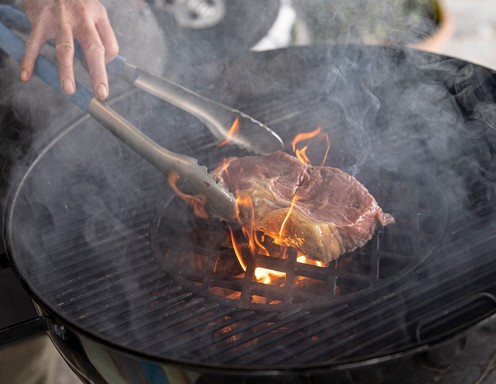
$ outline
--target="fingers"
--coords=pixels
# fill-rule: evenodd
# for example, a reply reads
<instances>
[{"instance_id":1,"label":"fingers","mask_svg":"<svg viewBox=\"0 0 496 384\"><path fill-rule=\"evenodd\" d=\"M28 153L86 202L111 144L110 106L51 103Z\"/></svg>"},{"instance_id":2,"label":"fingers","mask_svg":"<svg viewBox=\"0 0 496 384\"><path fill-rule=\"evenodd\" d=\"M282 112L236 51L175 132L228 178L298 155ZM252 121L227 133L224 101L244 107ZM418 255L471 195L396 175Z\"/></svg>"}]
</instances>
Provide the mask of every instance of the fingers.
<instances>
[{"instance_id":1,"label":"fingers","mask_svg":"<svg viewBox=\"0 0 496 384\"><path fill-rule=\"evenodd\" d=\"M95 96L101 99L107 99L109 92L108 79L105 64L106 64L105 57L105 48L95 25L88 23L82 25L79 37L85 56L88 67L92 80L92 85Z\"/></svg>"},{"instance_id":2,"label":"fingers","mask_svg":"<svg viewBox=\"0 0 496 384\"><path fill-rule=\"evenodd\" d=\"M47 33L46 30L40 22L39 24L35 25L31 33L28 37L25 43L25 52L23 57L21 61L21 73L20 77L21 81L28 81L32 76L33 71L35 63L40 51L46 40Z\"/></svg>"},{"instance_id":3,"label":"fingers","mask_svg":"<svg viewBox=\"0 0 496 384\"><path fill-rule=\"evenodd\" d=\"M104 10L100 21L96 23L96 27L99 34L102 42L105 48L105 60L107 64L109 62L116 57L119 51L119 48L117 40L107 15L106 10Z\"/></svg>"},{"instance_id":4,"label":"fingers","mask_svg":"<svg viewBox=\"0 0 496 384\"><path fill-rule=\"evenodd\" d=\"M73 94L75 91L74 66L74 39L71 27L70 25L61 23L56 38L56 54L59 70L60 86L64 93L69 94Z\"/></svg>"},{"instance_id":5,"label":"fingers","mask_svg":"<svg viewBox=\"0 0 496 384\"><path fill-rule=\"evenodd\" d=\"M60 0L56 2L51 0L24 0L24 6L33 27L32 32L26 41L24 57L21 61L21 81L28 81L32 76L36 60L45 42L50 39L56 38L56 55L58 63L61 89L67 94L72 94L76 91L75 87L74 64L74 38L78 38L81 44L92 80L92 87L96 97L102 99L108 98L109 92L109 87L105 64L111 60L117 55L119 47L105 8L98 0Z\"/></svg>"}]
</instances>

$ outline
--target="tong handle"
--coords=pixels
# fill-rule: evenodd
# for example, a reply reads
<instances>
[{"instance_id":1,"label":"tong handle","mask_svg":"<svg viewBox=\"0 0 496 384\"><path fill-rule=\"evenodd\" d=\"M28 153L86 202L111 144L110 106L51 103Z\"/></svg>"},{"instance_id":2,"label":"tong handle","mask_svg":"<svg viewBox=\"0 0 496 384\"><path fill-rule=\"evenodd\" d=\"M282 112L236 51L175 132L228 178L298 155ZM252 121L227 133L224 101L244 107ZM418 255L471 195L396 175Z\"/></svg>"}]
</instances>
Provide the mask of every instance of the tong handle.
<instances>
[{"instance_id":1,"label":"tong handle","mask_svg":"<svg viewBox=\"0 0 496 384\"><path fill-rule=\"evenodd\" d=\"M202 195L206 197L205 207L207 211L222 219L231 220L236 217L236 213L234 196L224 187L217 182L207 171L206 167L200 167L196 159L170 151L160 146L103 102L96 99L90 91L81 84L76 81L76 92L72 95L65 95L60 88L58 71L55 65L43 55L39 55L35 64L34 73L46 83L66 97L84 111L88 113L118 138L164 174L169 176L173 172L178 173L181 184L181 189L184 193L194 195ZM0 22L0 48L18 61L22 59L24 52L24 41L3 24Z\"/></svg>"},{"instance_id":2,"label":"tong handle","mask_svg":"<svg viewBox=\"0 0 496 384\"><path fill-rule=\"evenodd\" d=\"M284 144L281 138L267 126L240 111L206 98L184 87L165 78L151 73L132 64L128 63L127 59L118 55L114 60L107 65L107 70L110 75L121 77L132 85L193 115L203 122L213 135L220 140L228 139L231 143L255 153L262 154L271 153L284 148ZM16 30L26 33L30 32L30 22L25 14L9 6L0 5L0 20ZM76 58L83 59L83 52L76 42L75 47ZM231 135L230 128L236 120L239 124L235 135Z\"/></svg>"},{"instance_id":3,"label":"tong handle","mask_svg":"<svg viewBox=\"0 0 496 384\"><path fill-rule=\"evenodd\" d=\"M0 23L0 48L10 56L20 62L24 54L24 41L2 23ZM63 93L60 87L59 77L57 69L54 64L41 54L37 59L33 73L58 92ZM84 111L88 112L90 103L93 98L93 94L88 89L76 82L76 93L67 96L68 99ZM0 10L5 7L3 5Z\"/></svg>"}]
</instances>

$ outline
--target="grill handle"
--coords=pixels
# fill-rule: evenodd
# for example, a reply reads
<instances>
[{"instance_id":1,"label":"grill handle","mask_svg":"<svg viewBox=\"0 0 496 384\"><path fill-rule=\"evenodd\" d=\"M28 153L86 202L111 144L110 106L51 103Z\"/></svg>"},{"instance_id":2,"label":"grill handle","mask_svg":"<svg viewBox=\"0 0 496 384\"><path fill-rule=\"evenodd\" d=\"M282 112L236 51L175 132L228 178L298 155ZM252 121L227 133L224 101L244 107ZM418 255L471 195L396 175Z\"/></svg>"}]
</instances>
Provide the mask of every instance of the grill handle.
<instances>
[{"instance_id":1,"label":"grill handle","mask_svg":"<svg viewBox=\"0 0 496 384\"><path fill-rule=\"evenodd\" d=\"M1 252L0 250L0 271L2 270L10 267L10 264L7 257L6 253L2 250Z\"/></svg>"},{"instance_id":2,"label":"grill handle","mask_svg":"<svg viewBox=\"0 0 496 384\"><path fill-rule=\"evenodd\" d=\"M35 308L34 308L31 303L30 310L23 310L13 319L9 319L15 323L0 328L0 347L9 344L46 332L53 331L61 337L62 332L58 332L59 329L63 331L64 329L54 324L50 318L46 316L36 316ZM3 248L0 252L0 270L2 274L0 278L4 278L6 273L12 273L6 269L13 269L10 262L7 254ZM25 292L23 287L20 285L13 288L19 290L16 296L18 300L17 304L25 308L30 298L26 292L26 299L19 297L19 292Z\"/></svg>"},{"instance_id":3,"label":"grill handle","mask_svg":"<svg viewBox=\"0 0 496 384\"><path fill-rule=\"evenodd\" d=\"M29 319L6 327L0 329L0 346L2 346L22 340L39 334L51 331L55 331L56 327L50 318L42 316Z\"/></svg>"},{"instance_id":4,"label":"grill handle","mask_svg":"<svg viewBox=\"0 0 496 384\"><path fill-rule=\"evenodd\" d=\"M416 332L417 341L426 342L432 338L441 335L448 339L454 335L463 333L472 327L483 321L487 321L492 313L494 319L496 308L496 299L491 293L481 293L474 296L470 296L453 303L448 306L440 307L438 311L427 317L417 325ZM448 323L451 330L450 334L445 334Z\"/></svg>"}]
</instances>

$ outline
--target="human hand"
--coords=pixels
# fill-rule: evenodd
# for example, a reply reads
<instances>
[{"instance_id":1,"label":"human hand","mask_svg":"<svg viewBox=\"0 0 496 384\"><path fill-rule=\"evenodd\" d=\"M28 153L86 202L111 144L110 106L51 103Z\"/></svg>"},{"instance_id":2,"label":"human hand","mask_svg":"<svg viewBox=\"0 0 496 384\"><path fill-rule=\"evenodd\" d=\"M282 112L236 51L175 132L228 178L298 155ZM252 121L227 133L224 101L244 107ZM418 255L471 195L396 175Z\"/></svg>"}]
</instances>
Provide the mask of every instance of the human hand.
<instances>
[{"instance_id":1,"label":"human hand","mask_svg":"<svg viewBox=\"0 0 496 384\"><path fill-rule=\"evenodd\" d=\"M78 39L83 50L92 81L93 92L98 99L106 99L109 94L108 78L105 65L118 54L118 44L114 33L109 21L106 8L97 0L24 0L23 5L32 27L31 33L26 41L24 57L21 61L21 81L28 81L32 76L35 62L46 40L55 39L56 43L56 54L59 72L60 86L63 92L69 95L75 93L74 58L74 39Z\"/></svg>"}]
</instances>

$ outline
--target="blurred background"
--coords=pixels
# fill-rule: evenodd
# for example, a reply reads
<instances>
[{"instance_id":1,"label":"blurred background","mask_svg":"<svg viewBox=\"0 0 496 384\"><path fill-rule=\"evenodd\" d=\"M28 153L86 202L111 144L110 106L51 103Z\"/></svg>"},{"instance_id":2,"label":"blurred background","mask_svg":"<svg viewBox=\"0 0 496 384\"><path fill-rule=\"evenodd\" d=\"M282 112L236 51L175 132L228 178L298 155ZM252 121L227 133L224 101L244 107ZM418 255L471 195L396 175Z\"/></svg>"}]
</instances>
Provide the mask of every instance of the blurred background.
<instances>
[{"instance_id":1,"label":"blurred background","mask_svg":"<svg viewBox=\"0 0 496 384\"><path fill-rule=\"evenodd\" d=\"M472 62L494 69L496 69L496 50L494 46L496 39L496 1L492 0L444 0L444 4L452 19L454 24L453 33L439 49L439 52L465 59Z\"/></svg>"},{"instance_id":2,"label":"blurred background","mask_svg":"<svg viewBox=\"0 0 496 384\"><path fill-rule=\"evenodd\" d=\"M296 45L318 44L327 42L393 45L406 45L458 57L492 68L496 68L496 51L493 44L496 37L496 1L492 0L312 0L252 0L248 2L241 0L145 0L155 14L165 34L169 52L175 61L187 60L192 63L214 57L221 58L239 55L248 49L265 50Z\"/></svg>"}]
</instances>

